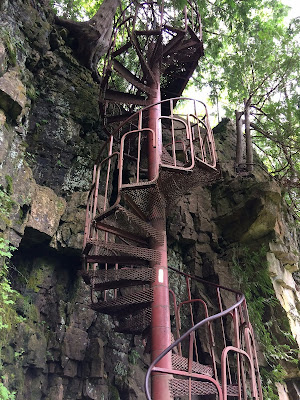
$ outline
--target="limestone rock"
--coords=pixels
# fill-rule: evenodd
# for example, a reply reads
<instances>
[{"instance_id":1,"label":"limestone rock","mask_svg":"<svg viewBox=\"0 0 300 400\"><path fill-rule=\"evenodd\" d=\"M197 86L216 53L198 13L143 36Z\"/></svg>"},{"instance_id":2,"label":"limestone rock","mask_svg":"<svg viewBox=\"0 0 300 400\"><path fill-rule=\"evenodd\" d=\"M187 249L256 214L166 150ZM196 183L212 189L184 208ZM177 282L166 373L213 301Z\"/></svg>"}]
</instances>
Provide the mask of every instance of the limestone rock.
<instances>
[{"instance_id":1,"label":"limestone rock","mask_svg":"<svg viewBox=\"0 0 300 400\"><path fill-rule=\"evenodd\" d=\"M66 357L62 356L62 364L64 372L64 376L65 376L73 378L77 375L77 362Z\"/></svg>"},{"instance_id":2,"label":"limestone rock","mask_svg":"<svg viewBox=\"0 0 300 400\"><path fill-rule=\"evenodd\" d=\"M67 198L66 208L64 213L61 218L61 223L59 227L56 235L51 242L51 246L57 248L58 246L63 248L74 249L81 249L83 241L83 222L85 219L85 212L86 206L87 192L75 192Z\"/></svg>"},{"instance_id":3,"label":"limestone rock","mask_svg":"<svg viewBox=\"0 0 300 400\"><path fill-rule=\"evenodd\" d=\"M104 345L103 341L99 338L95 338L91 339L90 344L88 350L91 360L91 368L90 375L88 375L92 378L103 378L104 376Z\"/></svg>"},{"instance_id":4,"label":"limestone rock","mask_svg":"<svg viewBox=\"0 0 300 400\"><path fill-rule=\"evenodd\" d=\"M31 212L28 221L27 226L47 235L47 236L52 237L56 231L58 227L60 219L65 210L66 204L65 200L55 194L53 190L47 187L36 185L35 192L33 196L33 200L31 206Z\"/></svg>"},{"instance_id":5,"label":"limestone rock","mask_svg":"<svg viewBox=\"0 0 300 400\"><path fill-rule=\"evenodd\" d=\"M299 256L297 252L293 251L287 247L287 246L282 243L278 242L270 242L269 247L270 245L270 249L276 256L285 266L290 272L294 272L298 270L298 266Z\"/></svg>"},{"instance_id":6,"label":"limestone rock","mask_svg":"<svg viewBox=\"0 0 300 400\"><path fill-rule=\"evenodd\" d=\"M66 332L63 345L63 351L65 356L73 360L81 361L84 359L86 350L88 343L88 333L80 329L73 327L69 327Z\"/></svg>"},{"instance_id":7,"label":"limestone rock","mask_svg":"<svg viewBox=\"0 0 300 400\"><path fill-rule=\"evenodd\" d=\"M0 39L0 78L3 75L6 69L6 54L5 47L2 41Z\"/></svg>"},{"instance_id":8,"label":"limestone rock","mask_svg":"<svg viewBox=\"0 0 300 400\"><path fill-rule=\"evenodd\" d=\"M5 124L6 120L6 116L3 110L0 110L0 126L3 126Z\"/></svg>"},{"instance_id":9,"label":"limestone rock","mask_svg":"<svg viewBox=\"0 0 300 400\"><path fill-rule=\"evenodd\" d=\"M16 71L12 70L5 73L0 79L0 107L11 116L12 119L16 119L21 114L25 107L26 103L26 90L19 78L19 75Z\"/></svg>"},{"instance_id":10,"label":"limestone rock","mask_svg":"<svg viewBox=\"0 0 300 400\"><path fill-rule=\"evenodd\" d=\"M63 400L63 379L60 377L55 377L57 378L51 380L54 381L50 383L50 386L47 398L45 399L48 400Z\"/></svg>"},{"instance_id":11,"label":"limestone rock","mask_svg":"<svg viewBox=\"0 0 300 400\"><path fill-rule=\"evenodd\" d=\"M27 361L28 365L33 366L37 368L45 370L46 368L46 337L42 336L35 333L30 336L28 343L28 353L26 361Z\"/></svg>"}]
</instances>

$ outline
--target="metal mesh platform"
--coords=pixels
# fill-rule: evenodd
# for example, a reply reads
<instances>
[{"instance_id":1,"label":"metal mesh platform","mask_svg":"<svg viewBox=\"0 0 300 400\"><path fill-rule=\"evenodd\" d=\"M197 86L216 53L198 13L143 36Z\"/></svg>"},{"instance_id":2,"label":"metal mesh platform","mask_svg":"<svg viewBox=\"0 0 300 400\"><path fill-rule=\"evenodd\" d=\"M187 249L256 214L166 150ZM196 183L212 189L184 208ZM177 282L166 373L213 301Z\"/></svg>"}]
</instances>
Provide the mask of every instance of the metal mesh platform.
<instances>
[{"instance_id":1,"label":"metal mesh platform","mask_svg":"<svg viewBox=\"0 0 300 400\"><path fill-rule=\"evenodd\" d=\"M185 194L190 190L195 187L213 182L220 177L220 172L215 168L209 166L199 160L193 170L168 169L167 167L161 167L157 184L147 186L143 185L138 186L126 187L122 189L122 193L131 200L132 203L136 205L149 220L160 218L164 218L165 210L181 196Z\"/></svg>"},{"instance_id":2,"label":"metal mesh platform","mask_svg":"<svg viewBox=\"0 0 300 400\"><path fill-rule=\"evenodd\" d=\"M168 205L173 203L181 196L186 193L190 190L195 187L213 182L219 178L220 174L218 170L207 166L203 163L201 166L197 166L191 171L177 171L161 168L158 183L161 192L165 198Z\"/></svg>"},{"instance_id":3,"label":"metal mesh platform","mask_svg":"<svg viewBox=\"0 0 300 400\"><path fill-rule=\"evenodd\" d=\"M218 393L216 386L212 382L208 382L192 380L191 385L191 395L205 396L212 395L217 395ZM186 379L171 379L169 384L170 388L171 395L175 397L181 397L189 395L189 381ZM238 396L238 385L227 385L227 396L232 397Z\"/></svg>"},{"instance_id":4,"label":"metal mesh platform","mask_svg":"<svg viewBox=\"0 0 300 400\"><path fill-rule=\"evenodd\" d=\"M91 284L94 290L102 290L111 289L144 284L152 282L155 280L155 274L153 268L147 268L127 268L117 269L81 271L80 274L83 278L86 284Z\"/></svg>"},{"instance_id":5,"label":"metal mesh platform","mask_svg":"<svg viewBox=\"0 0 300 400\"><path fill-rule=\"evenodd\" d=\"M153 300L153 289L147 289L145 290L131 293L128 295L117 297L116 299L105 301L101 301L97 303L92 304L91 308L96 311L107 314L117 314L121 311L125 313L129 311L134 306L139 306L136 308L142 308L149 305Z\"/></svg>"},{"instance_id":6,"label":"metal mesh platform","mask_svg":"<svg viewBox=\"0 0 300 400\"><path fill-rule=\"evenodd\" d=\"M152 249L119 243L111 242L100 241L92 239L88 241L88 244L92 244L93 246L88 255L102 256L107 257L107 263L110 257L121 256L130 256L136 258L150 261L159 262L161 257L160 252Z\"/></svg>"},{"instance_id":7,"label":"metal mesh platform","mask_svg":"<svg viewBox=\"0 0 300 400\"><path fill-rule=\"evenodd\" d=\"M175 354L172 354L172 368L177 370L184 371L188 371L188 359L179 355ZM212 367L208 365L204 365L193 361L192 364L192 372L207 375L212 377L213 375L213 369Z\"/></svg>"},{"instance_id":8,"label":"metal mesh platform","mask_svg":"<svg viewBox=\"0 0 300 400\"><path fill-rule=\"evenodd\" d=\"M133 314L125 318L119 320L119 325L116 329L117 332L126 333L137 334L141 334L150 326L151 322L151 308L149 307L139 311L133 315Z\"/></svg>"}]
</instances>

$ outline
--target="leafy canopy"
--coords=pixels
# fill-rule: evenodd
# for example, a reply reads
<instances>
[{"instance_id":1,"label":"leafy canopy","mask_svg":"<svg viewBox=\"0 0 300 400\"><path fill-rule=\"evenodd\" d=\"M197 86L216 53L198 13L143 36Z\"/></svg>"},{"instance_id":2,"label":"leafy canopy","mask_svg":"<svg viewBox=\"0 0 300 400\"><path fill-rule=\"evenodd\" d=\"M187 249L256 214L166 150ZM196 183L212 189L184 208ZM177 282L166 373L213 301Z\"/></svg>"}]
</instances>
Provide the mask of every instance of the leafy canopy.
<instances>
[{"instance_id":1,"label":"leafy canopy","mask_svg":"<svg viewBox=\"0 0 300 400\"><path fill-rule=\"evenodd\" d=\"M299 46L300 18L296 18L287 25L286 20L288 8L279 0L195 0L201 11L205 57L201 60L192 84L200 88L208 87L212 104L222 104L222 111L226 116L233 117L235 109L242 111L245 99L251 107L251 118L253 130L253 142L268 169L281 183L286 189L290 203L298 208L300 165L299 161L300 139L299 131L300 119L300 91L299 86L300 50ZM103 0L57 0L54 4L60 15L79 20L90 18L95 14ZM182 9L187 0L170 1L166 0L163 5ZM122 0L121 5L123 9L130 6L133 2ZM126 62L134 64L138 61L130 57Z\"/></svg>"},{"instance_id":2,"label":"leafy canopy","mask_svg":"<svg viewBox=\"0 0 300 400\"><path fill-rule=\"evenodd\" d=\"M288 8L279 1L274 0L226 1L217 0L213 2L201 0L203 9L204 41L206 48L206 56L199 66L194 82L199 88L209 87L211 103L221 103L226 116L233 117L235 109L242 111L245 99L251 107L251 118L253 130L253 142L268 169L286 189L290 203L298 208L300 165L299 161L300 139L300 91L299 86L300 50L299 38L300 19L296 18L287 25L286 20Z\"/></svg>"}]
</instances>

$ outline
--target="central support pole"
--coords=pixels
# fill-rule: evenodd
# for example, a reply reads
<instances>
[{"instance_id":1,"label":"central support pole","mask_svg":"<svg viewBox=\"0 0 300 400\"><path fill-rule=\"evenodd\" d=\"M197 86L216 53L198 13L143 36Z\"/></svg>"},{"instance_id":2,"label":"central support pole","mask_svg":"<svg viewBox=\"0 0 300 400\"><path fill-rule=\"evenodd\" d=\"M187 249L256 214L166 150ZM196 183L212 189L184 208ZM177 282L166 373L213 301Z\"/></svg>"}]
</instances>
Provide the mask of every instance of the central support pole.
<instances>
[{"instance_id":1,"label":"central support pole","mask_svg":"<svg viewBox=\"0 0 300 400\"><path fill-rule=\"evenodd\" d=\"M152 361L164 350L171 344L170 312L169 297L167 249L165 207L156 200L152 206L152 215L151 224L155 229L160 231L164 239L163 244L159 245L153 242L151 248L160 252L161 260L159 263L152 262L151 266L155 271L155 281L152 285L154 293L154 299L152 305L151 340L151 357ZM161 115L161 106L158 104L149 108L149 128L155 132L157 137L156 148L152 146L153 141L149 137L149 161L148 170L149 180L154 179L158 173L159 165L162 149L162 136L160 119ZM154 372L152 375L152 400L167 400L172 399L170 392L169 385L170 375ZM155 77L155 81L151 86L154 94L150 97L151 104L159 103L161 99L160 94L160 67L158 62L152 70ZM168 369L172 368L170 352L159 362L157 366Z\"/></svg>"}]
</instances>

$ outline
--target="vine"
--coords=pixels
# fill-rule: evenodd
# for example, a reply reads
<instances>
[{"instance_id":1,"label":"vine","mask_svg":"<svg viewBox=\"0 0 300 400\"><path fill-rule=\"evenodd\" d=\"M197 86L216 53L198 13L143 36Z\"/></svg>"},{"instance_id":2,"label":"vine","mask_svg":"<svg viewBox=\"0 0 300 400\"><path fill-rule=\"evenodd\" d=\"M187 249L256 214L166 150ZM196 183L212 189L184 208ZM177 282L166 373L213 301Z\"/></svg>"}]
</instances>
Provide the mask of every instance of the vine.
<instances>
[{"instance_id":1,"label":"vine","mask_svg":"<svg viewBox=\"0 0 300 400\"><path fill-rule=\"evenodd\" d=\"M264 395L264 398L270 400L279 400L276 384L282 382L287 374L280 361L285 361L291 363L298 363L297 355L298 351L291 346L295 346L295 340L290 331L286 331L286 328L289 324L286 315L278 318L281 308L279 301L276 296L268 271L268 265L266 256L267 251L264 246L256 252L252 251L245 247L239 249L235 249L233 257L233 273L238 283L240 289L245 295L248 307L250 321L252 322L260 344L263 350L264 356L268 366L260 368ZM284 336L285 341L288 339L289 344L280 344L278 340L279 336Z\"/></svg>"}]
</instances>

